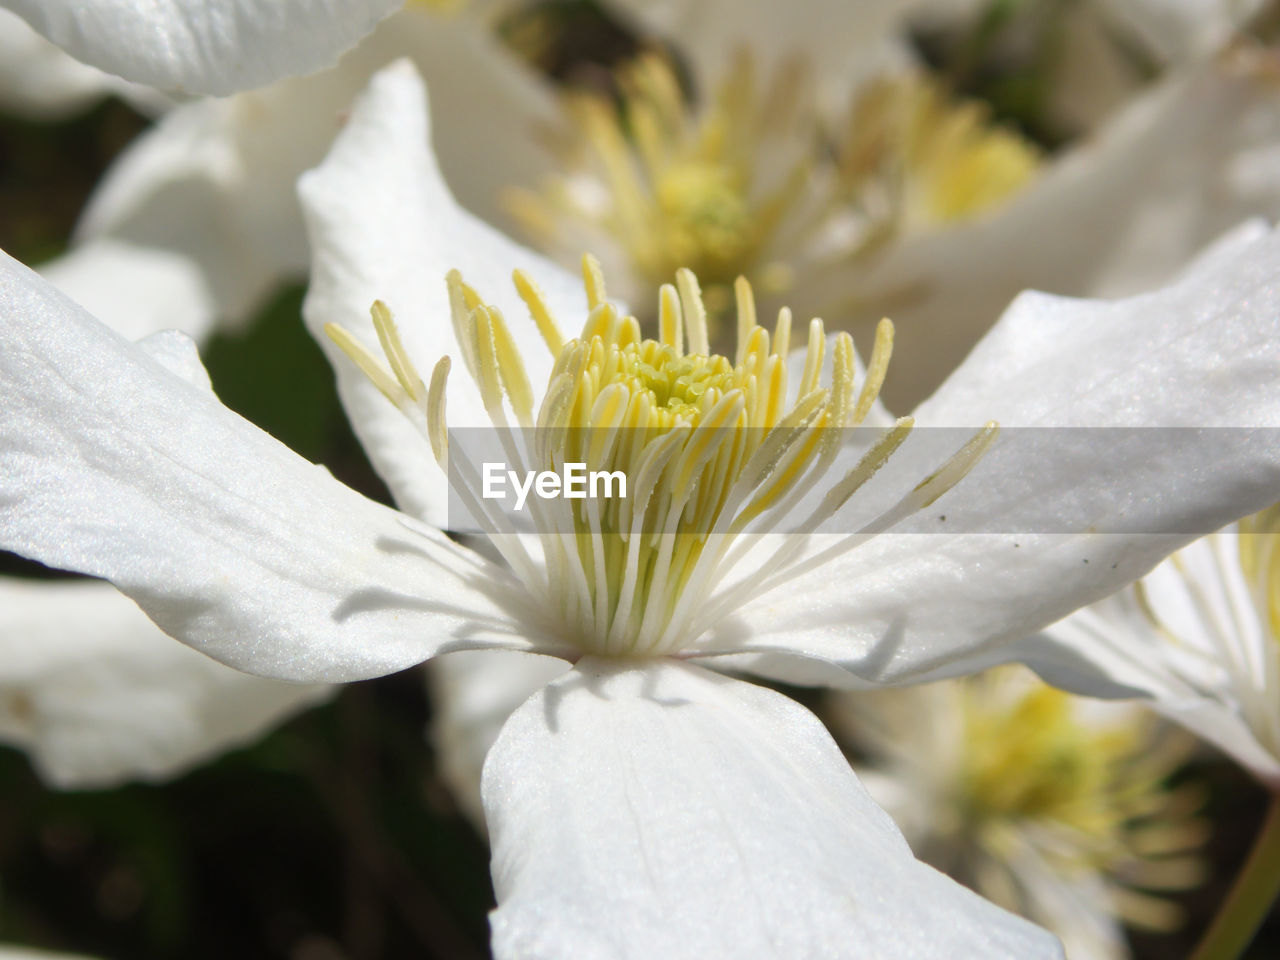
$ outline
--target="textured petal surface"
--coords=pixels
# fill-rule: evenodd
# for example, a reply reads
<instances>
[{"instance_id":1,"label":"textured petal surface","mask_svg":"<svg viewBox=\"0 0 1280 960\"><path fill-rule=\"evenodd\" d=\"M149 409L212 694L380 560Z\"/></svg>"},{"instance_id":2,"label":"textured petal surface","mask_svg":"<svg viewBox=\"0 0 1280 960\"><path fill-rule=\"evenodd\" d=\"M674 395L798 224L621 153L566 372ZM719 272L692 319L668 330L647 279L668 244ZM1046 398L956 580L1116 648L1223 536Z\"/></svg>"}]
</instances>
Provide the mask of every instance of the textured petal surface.
<instances>
[{"instance_id":1,"label":"textured petal surface","mask_svg":"<svg viewBox=\"0 0 1280 960\"><path fill-rule=\"evenodd\" d=\"M965 363L915 415L923 426L972 427L994 418L1006 431L965 480L912 520L748 605L718 631L722 648L783 648L839 663L863 682L889 682L959 672L1004 642L1021 638L1130 582L1195 536L1270 504L1280 486L1280 390L1280 234L1247 235L1209 253L1181 282L1154 294L1117 301L1078 301L1031 293L1021 296ZM865 492L874 502L880 489L904 492L940 460L936 432L917 430ZM1256 431L1163 428L1266 428ZM1103 427L1139 428L1108 432Z\"/></svg>"},{"instance_id":2,"label":"textured petal surface","mask_svg":"<svg viewBox=\"0 0 1280 960\"><path fill-rule=\"evenodd\" d=\"M829 735L812 714L780 694L671 661L633 668L589 659L536 695L511 717L485 763L484 798L493 844L493 874L499 907L491 917L495 957L506 958L809 958L1030 958L1062 955L1054 937L990 904L914 859L897 828L867 795Z\"/></svg>"},{"instance_id":3,"label":"textured petal surface","mask_svg":"<svg viewBox=\"0 0 1280 960\"><path fill-rule=\"evenodd\" d=\"M502 574L433 531L407 526L403 517L356 494L219 404L206 390L173 373L141 348L122 340L17 262L4 258L0 271L0 545L46 563L110 579L167 632L227 663L257 674L297 680L353 679L393 671L455 646L485 645L489 627L504 632L509 621L486 592L501 590ZM505 632L496 641L526 645Z\"/></svg>"},{"instance_id":4,"label":"textured petal surface","mask_svg":"<svg viewBox=\"0 0 1280 960\"><path fill-rule=\"evenodd\" d=\"M345 121L346 110L375 70L400 56L410 56L431 79L442 166L463 203L484 218L498 218L500 188L512 183L531 186L548 170L550 155L537 144L536 133L556 120L555 103L545 81L515 59L483 24L466 17L442 17L415 7L390 18L334 68L225 99L201 101L181 107L137 141L116 162L93 197L79 228L79 241L107 238L189 259L208 287L218 319L234 322L253 310L277 282L305 277L310 257L295 190L297 177L321 161Z\"/></svg>"},{"instance_id":5,"label":"textured petal surface","mask_svg":"<svg viewBox=\"0 0 1280 960\"><path fill-rule=\"evenodd\" d=\"M329 695L331 687L264 680L235 671L167 637L129 600L108 584L95 581L52 582L0 578L0 739L26 749L44 780L61 788L104 788L135 779L155 780L172 776L225 750L246 743L298 711Z\"/></svg>"},{"instance_id":6,"label":"textured petal surface","mask_svg":"<svg viewBox=\"0 0 1280 960\"><path fill-rule=\"evenodd\" d=\"M452 329L445 275L454 268L489 302L501 308L524 359L535 395L540 397L550 371L551 356L511 283L511 270L525 268L545 291L565 333L580 327L586 316L586 300L580 283L560 268L514 243L458 206L444 183L431 149L425 90L412 64L402 61L379 73L352 112L349 122L323 165L303 178L299 186L314 251L312 280L304 310L308 325L333 362L344 404L363 445L402 508L442 527L445 523L445 480L421 434L323 333L323 324L334 321L364 340L376 357L380 352L368 311L375 298L383 300L394 314L405 348L425 379L442 354L461 360ZM455 362L449 381L448 416L450 427L489 425L477 388L462 362Z\"/></svg>"},{"instance_id":7,"label":"textured petal surface","mask_svg":"<svg viewBox=\"0 0 1280 960\"><path fill-rule=\"evenodd\" d=\"M328 65L370 31L383 18L403 4L401 0L133 0L4 0L4 6L20 15L39 32L80 61L129 80L168 90L221 95L262 85L291 74L308 73Z\"/></svg>"}]
</instances>

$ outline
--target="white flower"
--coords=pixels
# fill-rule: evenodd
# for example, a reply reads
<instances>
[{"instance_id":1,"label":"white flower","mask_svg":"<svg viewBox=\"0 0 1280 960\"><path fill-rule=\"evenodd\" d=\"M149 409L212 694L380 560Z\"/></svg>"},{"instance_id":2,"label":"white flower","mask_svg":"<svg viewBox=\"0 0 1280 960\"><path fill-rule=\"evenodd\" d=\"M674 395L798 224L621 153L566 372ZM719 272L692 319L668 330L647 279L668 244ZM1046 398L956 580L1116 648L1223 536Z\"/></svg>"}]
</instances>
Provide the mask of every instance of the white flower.
<instances>
[{"instance_id":1,"label":"white flower","mask_svg":"<svg viewBox=\"0 0 1280 960\"><path fill-rule=\"evenodd\" d=\"M1182 919L1175 905L1154 894L1196 885L1203 871L1194 853L1206 836L1206 824L1195 817L1199 793L1193 786L1170 791L1164 781L1188 755L1191 737L1173 732L1144 707L1076 698L1037 682L1025 671L1006 667L971 678L901 689L828 695L822 712L838 739L854 748L855 766L873 796L894 816L917 855L999 904L1058 933L1071 960L1116 960L1130 956L1121 922L1156 930L1175 929Z\"/></svg>"},{"instance_id":2,"label":"white flower","mask_svg":"<svg viewBox=\"0 0 1280 960\"><path fill-rule=\"evenodd\" d=\"M783 696L706 669L737 655L737 666L871 683L955 670L1145 572L1187 537L1099 535L1085 529L1123 516L1140 530L1166 530L1259 508L1280 477L1280 450L1252 444L1214 445L1215 471L1197 470L1214 432L1177 445L1155 430L1118 450L1054 431L1021 443L995 443L978 464L971 446L938 475L939 450L901 427L889 430L898 452L851 505L873 530L968 478L889 536L762 539L794 576L786 591L763 592L770 570L682 590L660 585L658 571L725 574L723 564L654 566L631 583L622 593L657 611L650 630L574 571L572 551L539 555L537 541L494 538L512 565L496 565L421 522L441 518L444 499L428 438L441 439L443 375L422 384L413 368L449 350L476 369L479 388L460 375L448 381L448 420L468 424L496 411L532 412L518 368L564 395L542 336L506 275L515 266L548 291L525 302L572 323L588 311L573 281L460 210L443 185L428 149L423 88L408 65L383 71L353 112L328 161L301 186L317 250L307 321L348 327L348 347L378 350L368 305L381 296L400 319L396 337L385 310L374 310L395 374L374 374L398 408L334 346L342 394L372 457L408 514L360 498L103 328L18 265L5 261L0 306L0 544L44 561L110 578L172 635L229 663L259 674L303 680L343 680L385 673L446 651L492 646L558 655L577 663L512 715L485 763L484 803L494 849L494 943L497 956L745 956L866 955L1037 956L1057 951L1046 936L974 898L914 861L890 820L869 800L817 719ZM1238 235L1166 291L1110 304L1025 295L917 417L919 423L976 428L992 417L1013 426L1277 425L1280 401L1274 388L1280 236ZM829 375L811 369L799 424L810 438L855 403L853 351L837 337ZM605 342L635 335L588 273L593 325ZM744 360L783 376L769 337L748 325ZM702 336L688 276L666 311L673 322L678 300L694 348ZM944 533L944 515L967 526L1006 522L1021 534ZM745 402L729 374L717 417ZM590 549L621 542L610 528L581 540ZM668 453L690 436L680 427L658 438ZM703 371L731 362L692 356L681 362ZM886 358L883 350L870 361L872 390ZM425 401L427 439L412 419ZM782 433L778 450L800 452ZM812 358L823 339L810 327Z\"/></svg>"},{"instance_id":3,"label":"white flower","mask_svg":"<svg viewBox=\"0 0 1280 960\"><path fill-rule=\"evenodd\" d=\"M145 4L129 0L4 0L3 6L25 19L33 28L80 61L132 81L175 92L225 94L271 82L284 76L311 72L330 64L405 0L151 0Z\"/></svg>"},{"instance_id":4,"label":"white flower","mask_svg":"<svg viewBox=\"0 0 1280 960\"><path fill-rule=\"evenodd\" d=\"M1199 540L1173 555L1132 587L1067 618L1027 644L1030 660L1052 683L1095 690L1110 683L1113 694L1148 696L1156 709L1223 750L1273 791L1280 789L1280 509L1273 508Z\"/></svg>"}]
</instances>

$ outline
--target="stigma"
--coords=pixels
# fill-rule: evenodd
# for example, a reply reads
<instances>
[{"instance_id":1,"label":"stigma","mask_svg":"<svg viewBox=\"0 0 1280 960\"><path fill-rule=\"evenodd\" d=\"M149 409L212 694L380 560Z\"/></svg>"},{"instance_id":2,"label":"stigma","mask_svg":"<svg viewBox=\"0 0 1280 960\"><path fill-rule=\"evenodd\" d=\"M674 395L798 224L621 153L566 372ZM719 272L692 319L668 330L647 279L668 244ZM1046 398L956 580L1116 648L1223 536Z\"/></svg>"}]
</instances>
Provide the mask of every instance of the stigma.
<instances>
[{"instance_id":1,"label":"stigma","mask_svg":"<svg viewBox=\"0 0 1280 960\"><path fill-rule=\"evenodd\" d=\"M569 339L531 276L516 270L512 281L554 361L538 401L506 319L455 271L447 275L452 322L462 356L515 475L576 470L626 478L623 497L529 498L522 510L535 532L518 531L511 514L480 494L486 469L464 450L451 450L444 401L450 359L441 359L425 382L407 355L386 305L375 303L371 312L383 360L344 329L331 324L325 330L393 404L417 424L460 497L563 638L583 653L617 657L666 657L695 649L700 636L741 603L809 569L815 559L805 551L813 533L883 467L913 429L911 418L902 418L858 449L855 464L836 467L851 429L864 421L878 397L892 353L893 325L882 320L865 373L859 374L852 340L845 332L828 339L821 320L813 319L805 331L804 363L794 379L786 363L793 337L791 312L782 308L769 329L759 323L752 286L740 277L734 284L738 342L732 357L710 352L707 310L694 272L682 268L657 291L657 339L646 339L637 320L608 300L600 265L590 256L582 258L587 314L578 336ZM822 557L855 547L945 493L977 463L997 434L991 422L884 514L823 550Z\"/></svg>"}]
</instances>

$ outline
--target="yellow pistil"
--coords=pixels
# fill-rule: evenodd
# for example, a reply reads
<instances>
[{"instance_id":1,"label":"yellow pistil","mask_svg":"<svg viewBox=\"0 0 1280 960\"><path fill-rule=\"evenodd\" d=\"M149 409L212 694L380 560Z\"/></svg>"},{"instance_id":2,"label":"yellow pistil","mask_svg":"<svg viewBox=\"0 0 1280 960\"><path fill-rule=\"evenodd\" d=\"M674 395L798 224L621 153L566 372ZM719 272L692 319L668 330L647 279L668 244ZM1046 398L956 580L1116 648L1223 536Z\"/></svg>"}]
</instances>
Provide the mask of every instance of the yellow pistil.
<instances>
[{"instance_id":1,"label":"yellow pistil","mask_svg":"<svg viewBox=\"0 0 1280 960\"><path fill-rule=\"evenodd\" d=\"M790 341L791 313L781 310L772 333L756 323L754 295L745 279L735 283L740 335L735 359L709 353L706 311L695 275L683 269L659 291L659 339L643 339L638 322L608 302L598 263L585 256L582 269L590 312L578 337L567 340L532 278L516 270L515 287L555 360L541 402L536 405L524 365L504 318L454 271L447 277L454 329L463 358L513 466L554 471L570 463L627 477L626 496L531 502L541 556L535 564L506 517L475 495L478 471L461 450L450 454L443 405L447 362L438 363L427 388L406 355L388 310L377 302L370 313L389 371L355 336L331 324L325 329L388 399L423 428L439 461L452 456L454 488L490 524L494 542L536 597L545 598L560 634L587 653L617 656L659 656L685 648L748 593L784 580L810 534L880 468L912 429L908 418L879 436L815 506L799 499L832 468L850 427L862 422L879 392L892 348L892 324L883 320L863 384L856 384L852 339L842 333L833 340L830 382L819 383L826 343L821 320L810 322L806 361L797 390L789 391L785 351ZM993 423L880 517L836 546L848 549L934 500L961 479L985 452L996 432ZM742 557L730 549L744 532L766 533L786 518L789 530L759 574L726 587L726 576ZM509 431L509 412L522 430Z\"/></svg>"},{"instance_id":2,"label":"yellow pistil","mask_svg":"<svg viewBox=\"0 0 1280 960\"><path fill-rule=\"evenodd\" d=\"M874 83L855 101L838 154L844 179L854 197L879 192L888 208L884 215L890 221L912 225L946 224L969 219L990 211L1025 186L1040 166L1040 151L1013 130L993 124L984 105L971 101L953 101L937 84L918 78L904 78Z\"/></svg>"},{"instance_id":3,"label":"yellow pistil","mask_svg":"<svg viewBox=\"0 0 1280 960\"><path fill-rule=\"evenodd\" d=\"M1239 548L1242 568L1253 592L1257 605L1270 629L1271 636L1280 642L1280 504L1239 521Z\"/></svg>"}]
</instances>

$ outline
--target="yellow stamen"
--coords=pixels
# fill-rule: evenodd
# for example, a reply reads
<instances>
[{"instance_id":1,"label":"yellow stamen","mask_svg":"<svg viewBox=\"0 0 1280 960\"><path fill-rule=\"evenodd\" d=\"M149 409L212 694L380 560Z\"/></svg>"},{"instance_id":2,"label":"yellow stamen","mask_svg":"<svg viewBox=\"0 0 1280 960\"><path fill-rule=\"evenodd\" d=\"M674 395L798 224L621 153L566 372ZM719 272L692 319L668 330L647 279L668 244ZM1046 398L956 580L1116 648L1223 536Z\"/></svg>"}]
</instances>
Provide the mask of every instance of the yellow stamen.
<instances>
[{"instance_id":1,"label":"yellow stamen","mask_svg":"<svg viewBox=\"0 0 1280 960\"><path fill-rule=\"evenodd\" d=\"M820 386L826 343L822 321L811 321L805 367L794 400L789 397L785 351L791 314L781 311L773 339L756 321L754 295L745 279L735 283L740 341L733 359L709 352L706 311L695 275L684 269L659 291L660 340L645 340L636 319L609 303L598 262L584 256L583 281L590 309L579 337L563 342L545 299L532 280L517 270L512 278L547 346L558 345L544 397L537 410L523 362L503 315L452 271L447 278L453 326L490 420L506 429L509 409L523 427L532 428L523 451L500 429L503 446L512 462L553 470L567 464L582 464L587 471L627 478L634 487L623 497L565 499L531 507L541 540L547 582L531 586L552 605L566 637L587 651L611 656L664 654L688 645L702 631L688 611L697 598L713 590L739 556L729 550L735 538L749 529L764 533L793 513L806 490L823 480L842 446L844 429L863 418L878 394L889 359L893 326L883 321L867 378L858 386L853 342L846 333L833 340L830 385ZM330 327L330 335L401 410L419 412L434 455L443 465L450 456L444 411L448 358L437 364L426 389L404 350L388 309L378 302L371 313L393 376L345 331ZM802 535L813 531L878 471L911 431L909 419L886 432L798 526ZM927 505L966 474L995 436L989 425L881 520L886 528L915 506ZM791 537L766 572L771 577L783 575L797 538ZM463 478L475 479L477 468L455 449L453 458ZM501 527L502 518L467 490L464 498ZM513 565L525 574L533 568L525 553L513 553Z\"/></svg>"}]
</instances>

